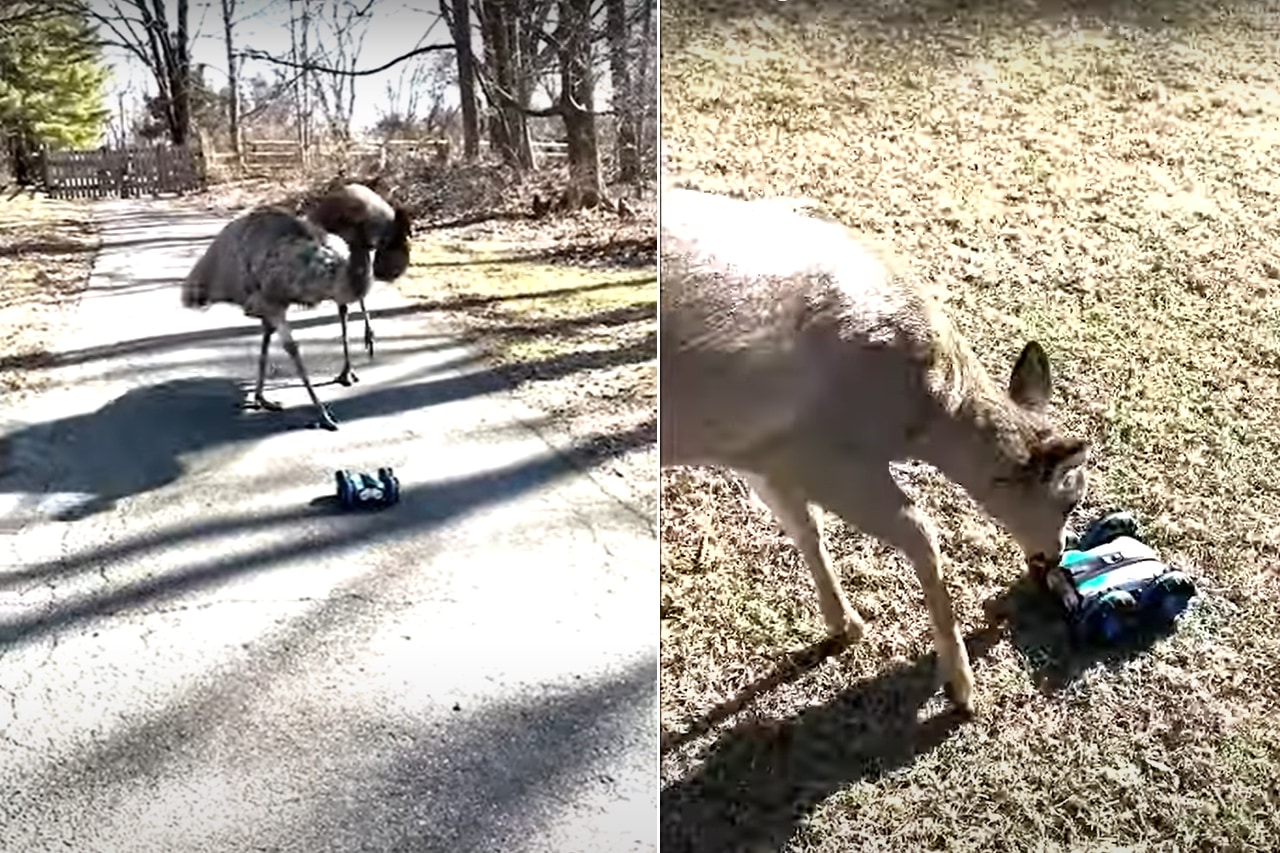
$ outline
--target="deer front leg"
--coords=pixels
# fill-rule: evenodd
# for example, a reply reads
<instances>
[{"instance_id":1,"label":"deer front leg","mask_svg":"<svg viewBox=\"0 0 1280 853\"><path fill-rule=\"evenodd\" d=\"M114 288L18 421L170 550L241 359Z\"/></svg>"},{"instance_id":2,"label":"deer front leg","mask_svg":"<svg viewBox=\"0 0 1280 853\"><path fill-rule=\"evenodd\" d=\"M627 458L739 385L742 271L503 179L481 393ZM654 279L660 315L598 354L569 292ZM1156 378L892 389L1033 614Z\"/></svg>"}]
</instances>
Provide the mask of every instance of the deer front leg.
<instances>
[{"instance_id":1,"label":"deer front leg","mask_svg":"<svg viewBox=\"0 0 1280 853\"><path fill-rule=\"evenodd\" d=\"M931 621L940 670L946 674L945 692L956 707L967 715L973 712L974 692L973 677L968 656L955 619L952 601L940 573L941 558L933 528L929 521L900 489L886 464L882 469L857 471L829 470L816 497L821 503L860 530L901 551L913 565L922 586Z\"/></svg>"},{"instance_id":2,"label":"deer front leg","mask_svg":"<svg viewBox=\"0 0 1280 853\"><path fill-rule=\"evenodd\" d=\"M319 399L310 381L306 370L301 359L298 347L292 336L288 323L282 319L278 322L278 332L282 340L283 347L291 359L318 413L320 426L331 431L337 430L337 423L324 405Z\"/></svg>"},{"instance_id":3,"label":"deer front leg","mask_svg":"<svg viewBox=\"0 0 1280 853\"><path fill-rule=\"evenodd\" d=\"M803 495L792 489L772 483L761 475L744 473L743 477L773 514L784 531L799 549L812 574L817 590L820 608L830 635L851 642L858 642L865 635L865 623L847 600L823 542L820 510L807 502Z\"/></svg>"}]
</instances>

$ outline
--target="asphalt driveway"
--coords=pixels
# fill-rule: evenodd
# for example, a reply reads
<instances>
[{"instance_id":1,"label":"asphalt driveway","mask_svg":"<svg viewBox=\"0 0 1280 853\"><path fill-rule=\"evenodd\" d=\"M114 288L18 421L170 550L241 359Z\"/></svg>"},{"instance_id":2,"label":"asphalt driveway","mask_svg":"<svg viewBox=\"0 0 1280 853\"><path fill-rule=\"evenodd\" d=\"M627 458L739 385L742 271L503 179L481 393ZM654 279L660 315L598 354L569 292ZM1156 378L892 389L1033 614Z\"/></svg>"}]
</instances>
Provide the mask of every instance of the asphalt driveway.
<instances>
[{"instance_id":1,"label":"asphalt driveway","mask_svg":"<svg viewBox=\"0 0 1280 853\"><path fill-rule=\"evenodd\" d=\"M256 367L258 327L230 305L192 312L179 305L178 282L224 221L176 211L162 200L103 203L103 246L91 284L55 350L56 388L0 413L0 849L20 851L592 851L657 850L657 541L654 521L633 499L568 462L568 447L426 313L379 284L369 302L381 352L372 364L363 355L359 320L352 325L358 385L317 387L341 425L336 434L309 428L310 403L275 341L269 394L288 406L281 414L237 409ZM384 512L343 515L329 505L334 468L374 469L394 466L405 491L401 504ZM330 305L295 313L299 345L314 380L327 380L340 369L336 315Z\"/></svg>"}]
</instances>

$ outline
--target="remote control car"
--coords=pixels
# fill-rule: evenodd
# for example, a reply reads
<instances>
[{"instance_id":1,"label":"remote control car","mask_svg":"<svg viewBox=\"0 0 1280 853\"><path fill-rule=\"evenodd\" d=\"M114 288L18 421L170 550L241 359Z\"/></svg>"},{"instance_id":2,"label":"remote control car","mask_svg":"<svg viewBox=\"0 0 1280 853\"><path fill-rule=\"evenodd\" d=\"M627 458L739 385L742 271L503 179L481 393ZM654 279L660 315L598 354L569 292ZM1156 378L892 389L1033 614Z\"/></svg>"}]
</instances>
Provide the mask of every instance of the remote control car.
<instances>
[{"instance_id":1,"label":"remote control car","mask_svg":"<svg viewBox=\"0 0 1280 853\"><path fill-rule=\"evenodd\" d=\"M1138 523L1131 513L1117 512L1106 514L1094 521L1064 552L1058 564L1047 571L1044 583L1057 595L1067 614L1073 634L1078 641L1114 643L1145 629L1168 627L1186 608L1197 591L1189 576L1163 562L1152 548L1138 538Z\"/></svg>"},{"instance_id":2,"label":"remote control car","mask_svg":"<svg viewBox=\"0 0 1280 853\"><path fill-rule=\"evenodd\" d=\"M374 508L383 508L399 502L400 493L399 482L390 467L378 468L376 476L347 470L339 470L335 472L338 500L344 509Z\"/></svg>"}]
</instances>

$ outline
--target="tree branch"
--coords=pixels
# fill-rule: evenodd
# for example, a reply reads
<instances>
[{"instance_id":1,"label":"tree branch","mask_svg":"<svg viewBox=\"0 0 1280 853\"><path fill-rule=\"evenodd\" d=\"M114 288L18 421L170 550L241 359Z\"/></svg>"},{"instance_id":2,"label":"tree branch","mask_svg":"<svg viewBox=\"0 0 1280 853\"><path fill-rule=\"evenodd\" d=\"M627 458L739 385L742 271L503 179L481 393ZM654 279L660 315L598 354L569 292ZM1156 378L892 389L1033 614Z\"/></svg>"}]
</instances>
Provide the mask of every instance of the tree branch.
<instances>
[{"instance_id":1,"label":"tree branch","mask_svg":"<svg viewBox=\"0 0 1280 853\"><path fill-rule=\"evenodd\" d=\"M322 66L308 62L297 62L276 57L258 49L247 49L242 53L249 58L305 71L317 71L323 73L350 77L367 76L379 73L417 56L435 51L454 50L456 46L452 44L435 44L416 48L377 67L365 69L342 69Z\"/></svg>"}]
</instances>

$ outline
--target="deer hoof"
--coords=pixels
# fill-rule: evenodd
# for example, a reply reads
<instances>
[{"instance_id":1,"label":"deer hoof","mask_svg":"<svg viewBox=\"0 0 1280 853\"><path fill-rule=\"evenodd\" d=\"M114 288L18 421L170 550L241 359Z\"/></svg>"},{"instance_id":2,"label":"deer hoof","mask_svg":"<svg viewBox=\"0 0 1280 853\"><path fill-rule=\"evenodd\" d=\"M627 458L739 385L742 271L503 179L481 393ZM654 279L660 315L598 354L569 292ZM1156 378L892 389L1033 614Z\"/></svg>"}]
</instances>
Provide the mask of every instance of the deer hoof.
<instances>
[{"instance_id":1,"label":"deer hoof","mask_svg":"<svg viewBox=\"0 0 1280 853\"><path fill-rule=\"evenodd\" d=\"M956 712L965 718L972 718L975 714L972 686L971 682L966 679L962 687L957 688L953 681L946 682L943 686L944 694L953 706Z\"/></svg>"},{"instance_id":2,"label":"deer hoof","mask_svg":"<svg viewBox=\"0 0 1280 853\"><path fill-rule=\"evenodd\" d=\"M846 645L853 645L859 643L865 635L866 629L864 621L856 614L848 612L840 617L838 621L828 621L829 639L837 640Z\"/></svg>"}]
</instances>

